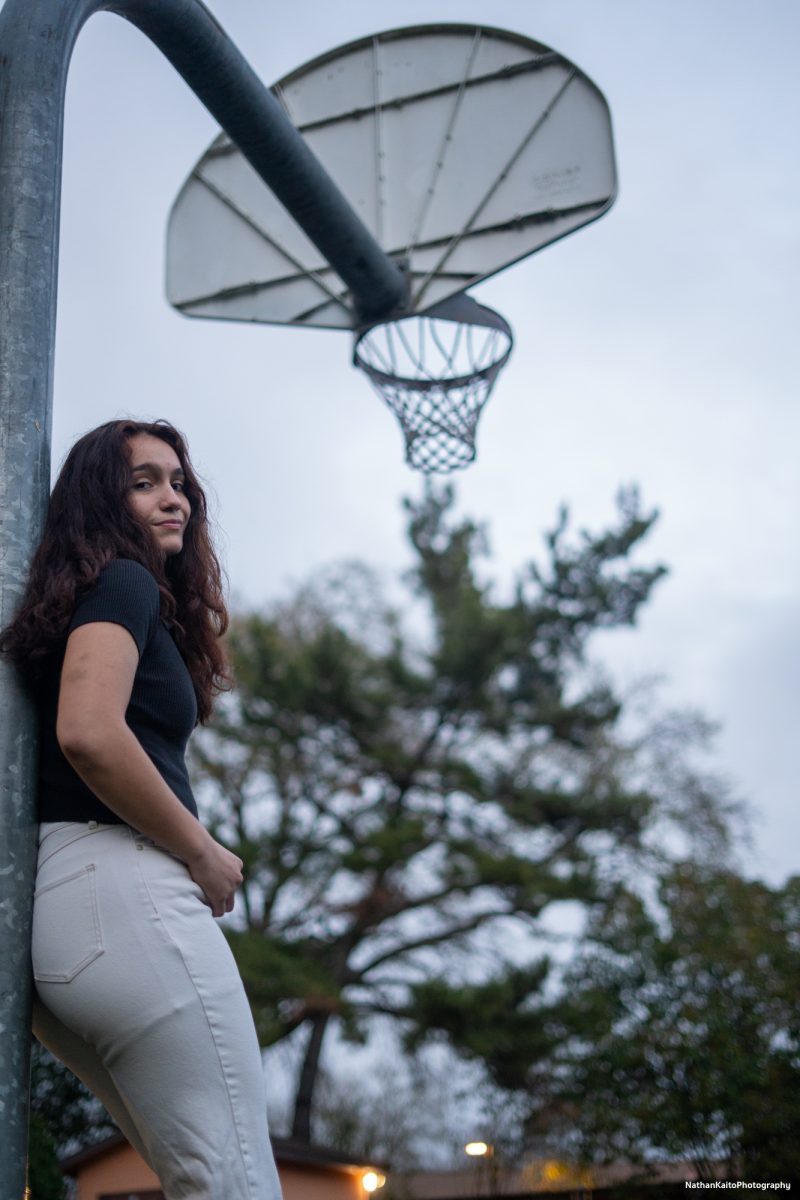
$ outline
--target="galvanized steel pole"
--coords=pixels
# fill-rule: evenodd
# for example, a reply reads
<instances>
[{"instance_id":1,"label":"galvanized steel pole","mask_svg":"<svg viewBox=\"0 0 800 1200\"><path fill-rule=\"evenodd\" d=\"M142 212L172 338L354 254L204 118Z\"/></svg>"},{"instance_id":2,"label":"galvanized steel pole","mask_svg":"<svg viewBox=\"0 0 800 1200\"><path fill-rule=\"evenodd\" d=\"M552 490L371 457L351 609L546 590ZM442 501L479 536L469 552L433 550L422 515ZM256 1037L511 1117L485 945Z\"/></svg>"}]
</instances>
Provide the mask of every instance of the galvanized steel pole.
<instances>
[{"instance_id":1,"label":"galvanized steel pole","mask_svg":"<svg viewBox=\"0 0 800 1200\"><path fill-rule=\"evenodd\" d=\"M404 277L371 236L285 116L281 108L200 0L6 0L0 15L0 627L8 622L19 603L29 556L41 533L49 490L52 395L64 93L71 52L82 25L96 11L113 11L139 27L164 53L346 283L362 319L369 320L401 309L407 291ZM35 856L35 715L12 670L0 662L0 1198L18 1200L24 1190L29 1050L30 973L29 956L31 895Z\"/></svg>"}]
</instances>

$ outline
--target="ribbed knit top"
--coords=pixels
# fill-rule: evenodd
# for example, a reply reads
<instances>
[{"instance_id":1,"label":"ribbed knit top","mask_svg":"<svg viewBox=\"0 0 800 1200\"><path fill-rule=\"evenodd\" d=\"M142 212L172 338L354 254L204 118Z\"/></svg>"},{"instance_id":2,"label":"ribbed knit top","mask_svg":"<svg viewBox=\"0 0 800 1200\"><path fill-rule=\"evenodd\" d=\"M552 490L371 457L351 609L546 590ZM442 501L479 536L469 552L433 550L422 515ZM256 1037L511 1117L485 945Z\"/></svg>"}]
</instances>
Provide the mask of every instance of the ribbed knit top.
<instances>
[{"instance_id":1,"label":"ribbed knit top","mask_svg":"<svg viewBox=\"0 0 800 1200\"><path fill-rule=\"evenodd\" d=\"M122 824L123 820L105 806L81 779L61 752L56 736L56 719L62 666L68 635L80 626L95 622L109 622L121 625L132 635L140 654L125 720L169 787L196 817L197 810L185 762L186 745L197 719L196 699L191 678L166 622L160 617L160 592L152 573L135 561L118 559L105 566L92 588L79 600L66 632L62 651L56 656L42 692L40 740L39 815L40 821L71 821Z\"/></svg>"}]
</instances>

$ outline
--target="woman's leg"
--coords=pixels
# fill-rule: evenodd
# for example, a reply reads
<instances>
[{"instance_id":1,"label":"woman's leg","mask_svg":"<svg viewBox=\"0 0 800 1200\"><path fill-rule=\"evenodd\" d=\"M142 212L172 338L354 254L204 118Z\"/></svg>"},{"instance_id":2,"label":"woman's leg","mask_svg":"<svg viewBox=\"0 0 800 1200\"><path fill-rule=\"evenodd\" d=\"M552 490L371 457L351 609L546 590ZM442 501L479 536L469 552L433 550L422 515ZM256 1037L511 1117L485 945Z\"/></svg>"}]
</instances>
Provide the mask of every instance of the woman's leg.
<instances>
[{"instance_id":1,"label":"woman's leg","mask_svg":"<svg viewBox=\"0 0 800 1200\"><path fill-rule=\"evenodd\" d=\"M115 1084L96 1051L86 1042L74 1034L43 1005L38 996L34 994L33 1007L33 1031L38 1041L71 1070L102 1103L127 1139L153 1170L153 1165L149 1160L147 1150Z\"/></svg>"},{"instance_id":2,"label":"woman's leg","mask_svg":"<svg viewBox=\"0 0 800 1200\"><path fill-rule=\"evenodd\" d=\"M279 1200L280 1191L267 1133L266 1104L260 1054L249 1008L230 949L184 865L125 827L100 826L90 836L71 840L40 864L34 919L34 971L42 1004L72 1033L93 1047L131 1118L169 1200Z\"/></svg>"}]
</instances>

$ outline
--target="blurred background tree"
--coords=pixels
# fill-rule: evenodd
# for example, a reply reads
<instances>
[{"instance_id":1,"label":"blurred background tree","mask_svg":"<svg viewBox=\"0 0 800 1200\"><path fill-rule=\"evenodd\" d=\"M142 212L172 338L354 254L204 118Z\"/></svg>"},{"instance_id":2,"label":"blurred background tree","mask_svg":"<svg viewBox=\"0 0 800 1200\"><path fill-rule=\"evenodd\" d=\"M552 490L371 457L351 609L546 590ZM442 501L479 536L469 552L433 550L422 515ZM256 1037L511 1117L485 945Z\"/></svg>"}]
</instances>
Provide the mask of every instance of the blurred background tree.
<instances>
[{"instance_id":1,"label":"blurred background tree","mask_svg":"<svg viewBox=\"0 0 800 1200\"><path fill-rule=\"evenodd\" d=\"M549 1089L542 1074L538 1082L541 1099L531 1114L531 1127L547 1129L559 1111L578 1113L576 1150L582 1157L645 1159L654 1155L691 1160L702 1180L718 1179L719 1163L726 1163L727 1178L781 1182L800 1178L800 1007L800 877L774 889L710 865L682 864L665 874L650 912L640 897L622 891L614 905L594 917L585 949L572 964L566 978L561 1013L565 1050L551 1066Z\"/></svg>"},{"instance_id":2,"label":"blurred background tree","mask_svg":"<svg viewBox=\"0 0 800 1200\"><path fill-rule=\"evenodd\" d=\"M532 941L548 908L561 901L603 910L624 880L666 854L652 835L669 821L719 848L727 838L725 802L685 770L675 782L690 726L623 736L621 701L606 681L586 669L585 648L594 631L632 624L665 568L633 566L629 560L656 517L642 512L635 489L621 493L616 529L569 538L566 512L546 539L547 565L526 564L506 602L479 578L478 560L488 552L484 532L471 521L453 519L453 490L429 488L418 503L407 501L409 539L415 556L405 609L422 604L426 633L412 638L400 611L387 604L369 570L354 565L305 588L287 605L235 619L229 640L238 688L221 706L212 726L193 741L198 790L213 829L246 860L241 920L227 931L248 990L263 1046L305 1027L307 1035L296 1088L292 1135L311 1138L313 1101L325 1040L334 1021L345 1038L364 1041L376 1013L403 1021L412 1040L445 1025L431 998L458 985L468 1002L463 1017L479 1030L486 1019L546 990L551 965ZM490 942L497 952L507 943L523 958L515 965L498 952L490 978L474 982L476 948ZM551 1044L537 1015L528 1034ZM461 1018L450 1008L451 1036Z\"/></svg>"},{"instance_id":3,"label":"blurred background tree","mask_svg":"<svg viewBox=\"0 0 800 1200\"><path fill-rule=\"evenodd\" d=\"M555 1154L585 1163L624 1161L641 1164L645 1178L648 1164L663 1159L693 1163L699 1180L732 1179L782 1182L800 1177L800 1017L797 1002L800 973L800 877L774 889L713 866L682 862L665 871L651 902L622 886L611 904L594 910L580 952L571 960L557 995L547 1005L523 984L498 989L492 982L472 990L435 983L418 992L417 1030L438 1026L461 1054L484 1064L494 1085L520 1096L526 1112L518 1124L518 1151ZM474 1010L484 1015L477 1029L469 1019Z\"/></svg>"}]
</instances>

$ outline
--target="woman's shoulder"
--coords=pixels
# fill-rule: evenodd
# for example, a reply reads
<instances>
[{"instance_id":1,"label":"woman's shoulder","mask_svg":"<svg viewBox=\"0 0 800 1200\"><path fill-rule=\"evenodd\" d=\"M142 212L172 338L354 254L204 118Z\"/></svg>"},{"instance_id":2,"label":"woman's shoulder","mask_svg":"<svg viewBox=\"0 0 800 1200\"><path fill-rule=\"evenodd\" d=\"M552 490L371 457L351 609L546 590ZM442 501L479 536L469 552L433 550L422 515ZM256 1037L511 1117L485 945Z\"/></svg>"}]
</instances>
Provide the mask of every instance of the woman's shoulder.
<instances>
[{"instance_id":1,"label":"woman's shoulder","mask_svg":"<svg viewBox=\"0 0 800 1200\"><path fill-rule=\"evenodd\" d=\"M102 597L112 601L143 604L148 607L160 608L160 592L158 583L150 570L138 561L122 558L116 558L107 563L100 571L95 582L89 590L87 596Z\"/></svg>"},{"instance_id":2,"label":"woman's shoulder","mask_svg":"<svg viewBox=\"0 0 800 1200\"><path fill-rule=\"evenodd\" d=\"M136 560L123 558L114 558L102 568L97 577L96 584L109 584L131 588L137 588L146 591L158 593L158 583L149 569Z\"/></svg>"},{"instance_id":3,"label":"woman's shoulder","mask_svg":"<svg viewBox=\"0 0 800 1200\"><path fill-rule=\"evenodd\" d=\"M111 561L102 568L93 584L78 601L68 628L68 634L81 625L97 621L109 621L122 624L132 632L141 652L159 621L161 602L159 586L154 576L145 566L134 560L119 558Z\"/></svg>"}]
</instances>

